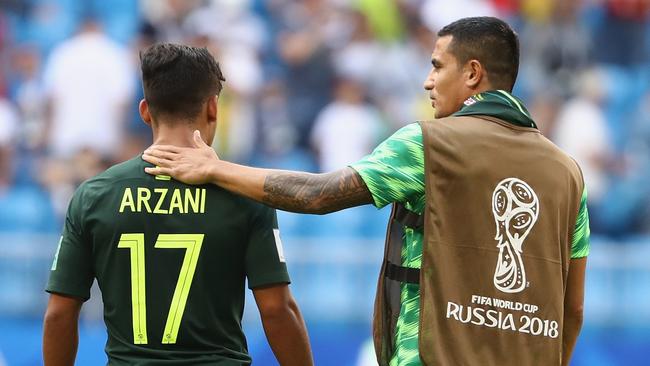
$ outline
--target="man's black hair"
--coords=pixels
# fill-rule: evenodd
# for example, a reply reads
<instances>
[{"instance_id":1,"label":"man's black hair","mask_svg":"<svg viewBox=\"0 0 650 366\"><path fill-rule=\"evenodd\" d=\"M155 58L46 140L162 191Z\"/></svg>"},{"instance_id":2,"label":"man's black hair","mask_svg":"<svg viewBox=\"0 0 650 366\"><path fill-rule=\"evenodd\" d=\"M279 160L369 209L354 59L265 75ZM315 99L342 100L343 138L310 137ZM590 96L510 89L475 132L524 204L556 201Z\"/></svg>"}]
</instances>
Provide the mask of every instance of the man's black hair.
<instances>
[{"instance_id":1,"label":"man's black hair","mask_svg":"<svg viewBox=\"0 0 650 366\"><path fill-rule=\"evenodd\" d=\"M442 28L438 33L438 37L453 36L448 51L456 57L460 66L471 60L478 60L487 71L489 79L493 87L511 91L517 78L519 63L519 45L518 36L506 22L494 17L471 17L458 20Z\"/></svg>"},{"instance_id":2,"label":"man's black hair","mask_svg":"<svg viewBox=\"0 0 650 366\"><path fill-rule=\"evenodd\" d=\"M184 120L193 120L200 112L203 104L211 97L219 94L223 88L221 82L225 80L218 64L206 48L199 48L169 43L159 43L150 47L140 54L144 96L148 103L151 114L155 117L162 115Z\"/></svg>"}]
</instances>

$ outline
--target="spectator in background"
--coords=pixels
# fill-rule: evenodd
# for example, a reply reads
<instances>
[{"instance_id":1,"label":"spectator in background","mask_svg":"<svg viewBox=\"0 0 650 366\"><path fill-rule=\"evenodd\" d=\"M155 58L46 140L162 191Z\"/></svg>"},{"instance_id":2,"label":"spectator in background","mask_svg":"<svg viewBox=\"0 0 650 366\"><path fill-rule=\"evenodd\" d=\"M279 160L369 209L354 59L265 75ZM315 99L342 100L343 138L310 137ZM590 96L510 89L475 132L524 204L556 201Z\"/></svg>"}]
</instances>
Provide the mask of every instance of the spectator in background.
<instances>
[{"instance_id":1,"label":"spectator in background","mask_svg":"<svg viewBox=\"0 0 650 366\"><path fill-rule=\"evenodd\" d=\"M379 40L386 42L398 41L403 38L404 28L403 19L400 13L400 0L360 0L355 2L360 11L364 14L375 37Z\"/></svg>"},{"instance_id":2,"label":"spectator in background","mask_svg":"<svg viewBox=\"0 0 650 366\"><path fill-rule=\"evenodd\" d=\"M589 190L589 201L590 207L596 206L602 198L608 187L608 168L611 164L613 151L609 138L610 134L603 108L604 94L604 83L603 74L596 69L590 69L583 72L577 80L576 96L567 101L561 109L552 133L552 140L569 155L577 161L583 172L585 182Z\"/></svg>"},{"instance_id":3,"label":"spectator in background","mask_svg":"<svg viewBox=\"0 0 650 366\"><path fill-rule=\"evenodd\" d=\"M544 91L544 93L552 93L563 98L568 97L572 91L572 83L579 72L589 65L591 54L591 37L587 28L578 19L580 5L578 1L552 1L546 17L534 12L529 12L529 18L522 32L522 72L526 83L525 88L534 95Z\"/></svg>"},{"instance_id":4,"label":"spectator in background","mask_svg":"<svg viewBox=\"0 0 650 366\"><path fill-rule=\"evenodd\" d=\"M186 41L187 31L185 21L189 14L200 6L201 0L140 0L140 9L145 20L153 25L161 34L161 39L169 41L182 42Z\"/></svg>"},{"instance_id":5,"label":"spectator in background","mask_svg":"<svg viewBox=\"0 0 650 366\"><path fill-rule=\"evenodd\" d=\"M13 149L14 139L17 133L17 116L13 107L8 101L0 96L0 190L6 190L11 184L12 171Z\"/></svg>"},{"instance_id":6,"label":"spectator in background","mask_svg":"<svg viewBox=\"0 0 650 366\"><path fill-rule=\"evenodd\" d=\"M388 53L382 56L383 66L380 72L376 75L376 79L381 80L384 84L377 90L382 90L385 95L376 97L376 101L383 113L387 115L393 129L401 128L405 120L420 120L432 118L430 101L420 88L421 76L429 72L431 51L434 47L436 36L434 32L424 24L419 16L412 16L407 23L408 38L403 42L393 44ZM392 77L384 77L389 74Z\"/></svg>"},{"instance_id":7,"label":"spectator in background","mask_svg":"<svg viewBox=\"0 0 650 366\"><path fill-rule=\"evenodd\" d=\"M228 78L228 85L221 98L221 111L218 131L215 140L215 148L224 155L235 161L250 161L254 147L250 142L254 140L256 134L255 105L263 81L260 51L265 39L263 23L260 18L250 11L250 1L212 0L207 7L198 8L188 16L185 22L190 35L202 40L207 47L221 60L220 64Z\"/></svg>"},{"instance_id":8,"label":"spectator in background","mask_svg":"<svg viewBox=\"0 0 650 366\"><path fill-rule=\"evenodd\" d=\"M640 97L647 91L650 84L650 76L647 63L650 59L650 45L648 37L648 28L650 17L650 0L606 0L602 6L604 14L603 18L596 28L594 34L599 46L595 50L596 58L616 82L608 86L612 89L608 94L608 116L615 146L620 150L626 144L625 140L630 121L631 111L635 110L641 101Z\"/></svg>"},{"instance_id":9,"label":"spectator in background","mask_svg":"<svg viewBox=\"0 0 650 366\"><path fill-rule=\"evenodd\" d=\"M400 128L404 120L426 119L431 116L429 102L418 86L422 75L427 73L430 65L426 61L430 55L436 35L420 21L419 16L409 16L407 23L407 38L402 42L381 42L371 27L370 20L362 12L352 11L350 15L351 32L349 40L333 51L334 64L338 73L360 80L367 86L369 99L376 105L392 124L390 128L395 129Z\"/></svg>"},{"instance_id":10,"label":"spectator in background","mask_svg":"<svg viewBox=\"0 0 650 366\"><path fill-rule=\"evenodd\" d=\"M475 16L496 16L496 9L490 0L457 0L453 1L437 0L424 0L422 5L421 12L423 21L430 29L437 30L447 24L464 17Z\"/></svg>"},{"instance_id":11,"label":"spectator in background","mask_svg":"<svg viewBox=\"0 0 650 366\"><path fill-rule=\"evenodd\" d=\"M385 55L386 49L376 38L373 33L367 18L362 12L351 12L350 17L351 31L349 37L344 44L339 47L333 52L332 57L335 68L338 73L353 77L369 86L373 89L381 80L377 78L378 71L377 66Z\"/></svg>"},{"instance_id":12,"label":"spectator in background","mask_svg":"<svg viewBox=\"0 0 650 366\"><path fill-rule=\"evenodd\" d=\"M337 81L334 93L334 100L321 111L317 117L311 136L312 146L317 153L320 171L325 172L333 171L358 160L370 153L375 145L382 139L382 121L378 110L366 101L366 94L364 86L355 80L343 77Z\"/></svg>"},{"instance_id":13,"label":"spectator in background","mask_svg":"<svg viewBox=\"0 0 650 366\"><path fill-rule=\"evenodd\" d=\"M6 49L6 43L7 33L6 20L4 10L0 14L0 93L4 92L6 87L6 83L5 79L6 75L6 71L4 67L2 67L6 62L3 57L7 54Z\"/></svg>"},{"instance_id":14,"label":"spectator in background","mask_svg":"<svg viewBox=\"0 0 650 366\"><path fill-rule=\"evenodd\" d=\"M47 134L47 145L52 156L56 158L69 159L85 148L90 148L111 160L119 150L125 126L128 105L134 88L132 64L127 50L107 37L96 20L90 17L83 21L79 33L55 48L46 65L44 75L45 90L49 101L49 110Z\"/></svg>"},{"instance_id":15,"label":"spectator in background","mask_svg":"<svg viewBox=\"0 0 650 366\"><path fill-rule=\"evenodd\" d=\"M331 51L326 41L325 26L328 22L331 11L323 0L306 0L308 1L291 3L283 9L283 21L285 30L279 34L277 41L281 57L286 66L287 78L286 88L288 100L288 111L289 117L297 131L297 143L299 148L309 148L309 138L314 121L319 111L328 103L331 93L334 74L331 58Z\"/></svg>"},{"instance_id":16,"label":"spectator in background","mask_svg":"<svg viewBox=\"0 0 650 366\"><path fill-rule=\"evenodd\" d=\"M88 16L82 22L78 33L54 49L44 69L44 92L48 103L44 139L48 157L40 169L41 174L39 178L49 191L56 211L62 217L75 187L84 180L105 168L105 163L119 160L122 149L127 122L129 102L135 88L133 64L127 49L108 38L95 18Z\"/></svg>"},{"instance_id":17,"label":"spectator in background","mask_svg":"<svg viewBox=\"0 0 650 366\"><path fill-rule=\"evenodd\" d=\"M13 56L12 68L11 93L18 108L18 113L21 120L21 128L22 132L21 141L28 150L35 150L45 145L45 137L44 133L46 124L46 98L40 78L41 62L41 56L37 48L30 45L26 45L16 50Z\"/></svg>"},{"instance_id":18,"label":"spectator in background","mask_svg":"<svg viewBox=\"0 0 650 366\"><path fill-rule=\"evenodd\" d=\"M627 140L623 150L623 156L622 163L617 164L610 180L610 184L603 197L600 204L592 214L594 231L613 237L624 237L631 234L650 234L650 112L650 90L641 99L642 101L627 120Z\"/></svg>"},{"instance_id":19,"label":"spectator in background","mask_svg":"<svg viewBox=\"0 0 650 366\"><path fill-rule=\"evenodd\" d=\"M264 84L259 96L257 107L257 120L256 152L263 157L276 157L285 155L290 153L297 140L296 132L292 125L288 114L287 99L285 87L283 80L276 79L268 81Z\"/></svg>"},{"instance_id":20,"label":"spectator in background","mask_svg":"<svg viewBox=\"0 0 650 366\"><path fill-rule=\"evenodd\" d=\"M16 160L14 152L16 146L15 142L19 129L17 114L13 106L5 98L0 98L0 208L0 232L38 233L51 232L55 226L54 214L49 201L42 191L36 186L14 184L14 177Z\"/></svg>"},{"instance_id":21,"label":"spectator in background","mask_svg":"<svg viewBox=\"0 0 650 366\"><path fill-rule=\"evenodd\" d=\"M598 60L604 63L625 66L638 66L648 60L647 27L650 16L650 2L646 0L605 0L605 17L596 33L596 37L602 46L597 48Z\"/></svg>"},{"instance_id":22,"label":"spectator in background","mask_svg":"<svg viewBox=\"0 0 650 366\"><path fill-rule=\"evenodd\" d=\"M631 228L627 228L639 233L650 234L650 89L643 97L638 109L634 113L629 134L629 140L625 147L624 153L626 158L627 167L625 175L617 178L615 194L614 198L624 197L628 204L627 212L614 212L619 216L623 216L635 226ZM616 216L610 219L618 219Z\"/></svg>"}]
</instances>

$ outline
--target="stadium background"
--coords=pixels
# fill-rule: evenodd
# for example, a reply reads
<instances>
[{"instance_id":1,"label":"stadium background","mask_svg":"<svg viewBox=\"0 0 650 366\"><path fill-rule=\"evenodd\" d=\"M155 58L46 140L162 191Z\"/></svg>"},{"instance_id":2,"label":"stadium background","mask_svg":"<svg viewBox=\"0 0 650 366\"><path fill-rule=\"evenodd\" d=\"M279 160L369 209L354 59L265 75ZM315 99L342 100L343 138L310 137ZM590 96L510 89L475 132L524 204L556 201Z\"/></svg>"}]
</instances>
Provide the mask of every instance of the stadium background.
<instances>
[{"instance_id":1,"label":"stadium background","mask_svg":"<svg viewBox=\"0 0 650 366\"><path fill-rule=\"evenodd\" d=\"M47 297L43 290L67 203L77 184L110 165L131 158L150 143L149 131L136 114L140 94L137 51L155 41L173 41L210 47L220 62L228 80L220 102L220 125L216 148L223 158L259 166L322 171L339 168L370 152L372 147L402 125L433 116L422 83L429 69L435 31L460 16L497 15L509 21L521 35L522 61L515 94L524 99L543 132L581 162L590 191L592 246L587 277L584 327L576 351L574 365L646 365L650 343L650 129L650 2L646 0L303 0L225 0L203 1L163 0L0 0L0 365L40 365L41 321ZM368 365L363 356L369 335L372 304L388 211L363 207L321 217L280 213L280 224L294 292L307 321L317 365ZM98 292L83 310L78 365L103 365L105 335ZM244 323L255 365L274 365L253 303L249 300Z\"/></svg>"}]
</instances>

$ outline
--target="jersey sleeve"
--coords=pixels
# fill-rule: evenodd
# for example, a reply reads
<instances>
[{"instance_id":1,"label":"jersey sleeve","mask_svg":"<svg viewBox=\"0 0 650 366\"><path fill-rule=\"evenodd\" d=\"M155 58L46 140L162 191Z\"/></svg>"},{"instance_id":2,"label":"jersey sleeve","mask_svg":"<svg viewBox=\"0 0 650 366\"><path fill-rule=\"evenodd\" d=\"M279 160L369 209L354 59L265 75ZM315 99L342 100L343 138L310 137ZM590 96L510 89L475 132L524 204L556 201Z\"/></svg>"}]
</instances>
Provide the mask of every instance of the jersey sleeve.
<instances>
[{"instance_id":1,"label":"jersey sleeve","mask_svg":"<svg viewBox=\"0 0 650 366\"><path fill-rule=\"evenodd\" d=\"M52 293L57 293L87 300L90 298L90 290L94 278L91 242L83 232L83 186L76 191L69 205L63 230L51 269L46 291Z\"/></svg>"},{"instance_id":2,"label":"jersey sleeve","mask_svg":"<svg viewBox=\"0 0 650 366\"><path fill-rule=\"evenodd\" d=\"M253 216L250 229L251 231L247 248L246 257L246 274L248 281L248 287L251 289L267 285L282 283L290 283L290 279L288 274L278 227L276 211L268 207L260 205L260 209Z\"/></svg>"},{"instance_id":3,"label":"jersey sleeve","mask_svg":"<svg viewBox=\"0 0 650 366\"><path fill-rule=\"evenodd\" d=\"M582 194L580 206L575 225L571 249L571 258L582 258L588 256L590 249L590 235L589 220L587 204L587 190L585 186Z\"/></svg>"},{"instance_id":4,"label":"jersey sleeve","mask_svg":"<svg viewBox=\"0 0 650 366\"><path fill-rule=\"evenodd\" d=\"M390 137L379 145L371 154L350 166L358 172L370 191L376 207L381 208L393 202L406 202L411 201L424 194L424 156L422 132L418 122L406 126L396 132Z\"/></svg>"}]
</instances>

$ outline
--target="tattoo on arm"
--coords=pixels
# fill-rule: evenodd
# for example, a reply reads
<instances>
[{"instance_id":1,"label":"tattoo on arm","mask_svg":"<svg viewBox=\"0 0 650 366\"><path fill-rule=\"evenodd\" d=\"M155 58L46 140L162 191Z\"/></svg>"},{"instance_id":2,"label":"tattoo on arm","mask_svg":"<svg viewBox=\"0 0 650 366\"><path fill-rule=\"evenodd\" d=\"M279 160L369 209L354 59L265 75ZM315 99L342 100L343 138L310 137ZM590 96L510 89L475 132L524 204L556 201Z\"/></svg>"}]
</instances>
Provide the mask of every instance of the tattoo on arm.
<instances>
[{"instance_id":1,"label":"tattoo on arm","mask_svg":"<svg viewBox=\"0 0 650 366\"><path fill-rule=\"evenodd\" d=\"M264 193L263 202L267 205L288 211L304 213L324 214L355 206L372 203L373 199L369 190L359 174L353 169L349 167L341 170L325 174L315 174L295 172L286 172L272 173L266 177L264 185Z\"/></svg>"}]
</instances>

